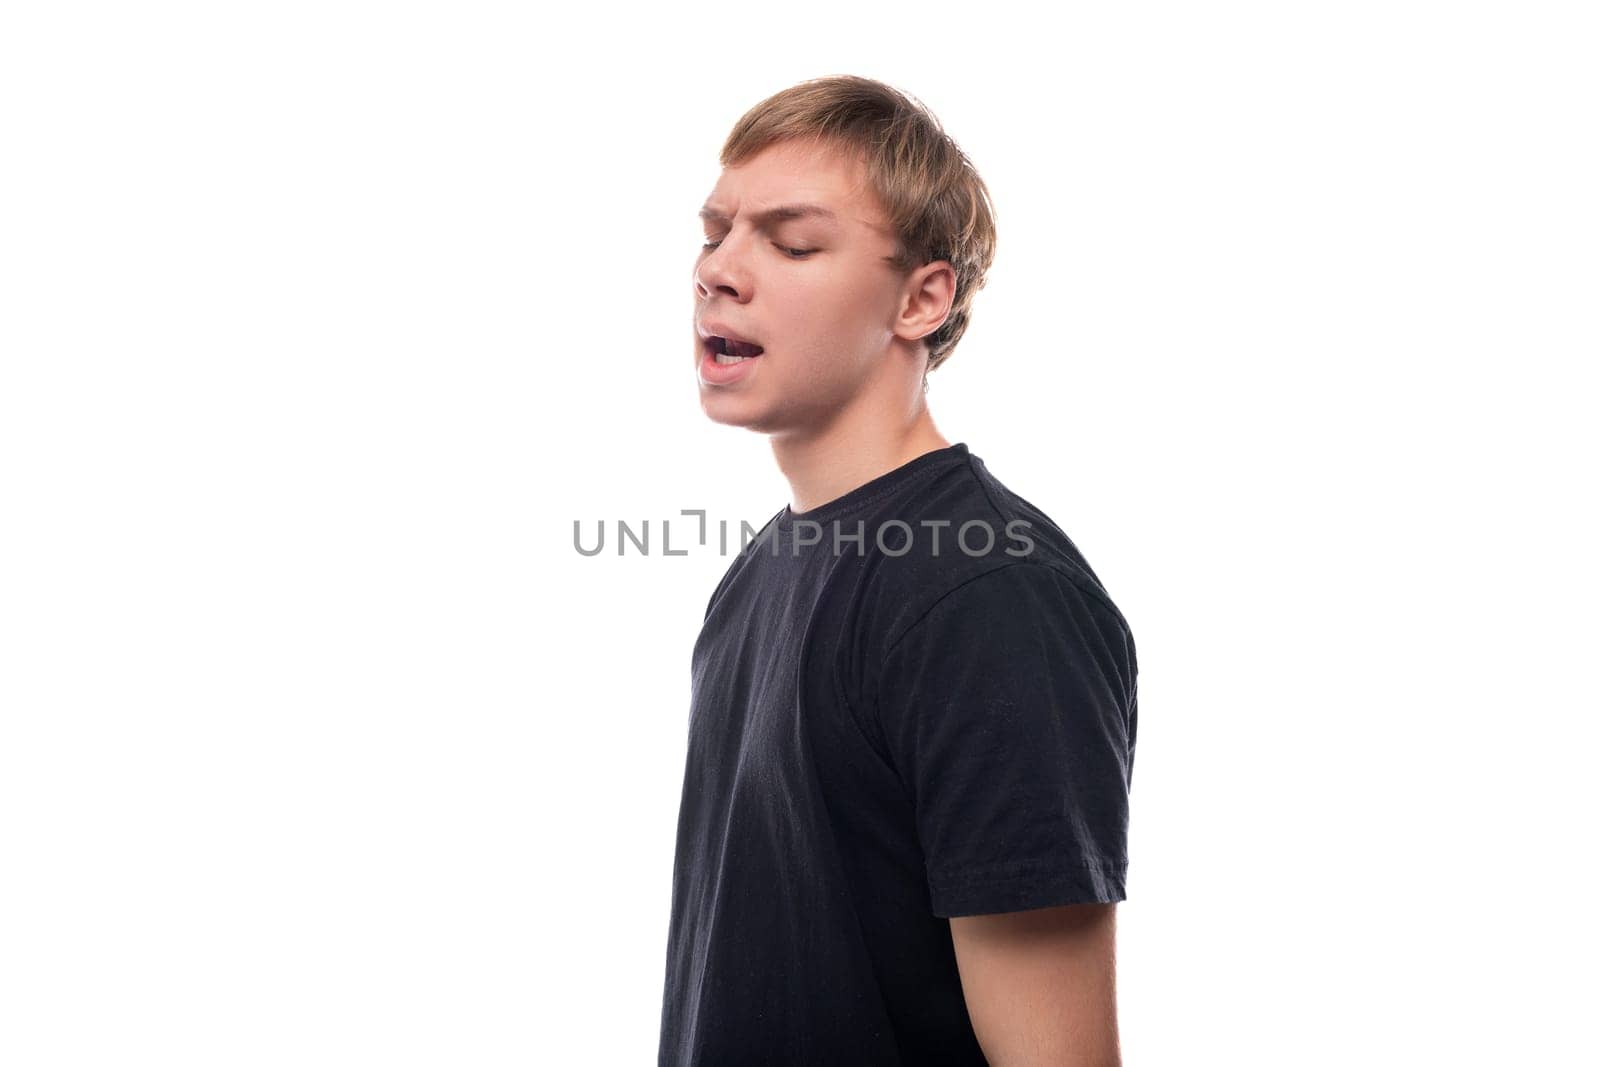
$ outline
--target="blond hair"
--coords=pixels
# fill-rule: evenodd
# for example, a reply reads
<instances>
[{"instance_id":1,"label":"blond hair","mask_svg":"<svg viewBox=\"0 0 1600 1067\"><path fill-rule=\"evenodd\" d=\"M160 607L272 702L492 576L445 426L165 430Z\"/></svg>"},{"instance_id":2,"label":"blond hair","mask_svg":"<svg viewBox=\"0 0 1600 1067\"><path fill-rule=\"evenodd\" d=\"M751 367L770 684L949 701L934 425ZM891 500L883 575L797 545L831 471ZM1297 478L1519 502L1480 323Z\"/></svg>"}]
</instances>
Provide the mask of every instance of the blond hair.
<instances>
[{"instance_id":1,"label":"blond hair","mask_svg":"<svg viewBox=\"0 0 1600 1067\"><path fill-rule=\"evenodd\" d=\"M886 260L902 274L937 259L950 262L957 285L949 315L938 329L926 336L929 372L947 361L969 323L975 294L983 287L994 256L996 236L993 209L986 186L964 153L920 100L881 82L860 76L842 75L807 80L760 101L737 121L720 151L721 166L736 166L776 143L795 140L840 149L862 161L868 183L879 199L897 240L896 252Z\"/></svg>"}]
</instances>

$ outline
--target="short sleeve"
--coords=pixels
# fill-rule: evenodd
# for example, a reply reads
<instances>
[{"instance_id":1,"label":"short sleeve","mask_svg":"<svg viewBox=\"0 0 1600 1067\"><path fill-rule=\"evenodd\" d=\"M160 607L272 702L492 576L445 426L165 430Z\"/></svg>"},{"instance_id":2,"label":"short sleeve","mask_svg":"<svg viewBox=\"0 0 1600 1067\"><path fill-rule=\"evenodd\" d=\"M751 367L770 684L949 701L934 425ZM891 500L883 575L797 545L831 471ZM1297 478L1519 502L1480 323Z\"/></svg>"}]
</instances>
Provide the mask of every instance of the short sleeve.
<instances>
[{"instance_id":1,"label":"short sleeve","mask_svg":"<svg viewBox=\"0 0 1600 1067\"><path fill-rule=\"evenodd\" d=\"M1132 639L1119 612L1069 576L1047 564L1019 563L973 577L941 597L887 649L880 664L875 709L891 761L910 795L928 876L932 914L946 917L1125 899L1129 797L1136 726L1136 661Z\"/></svg>"}]
</instances>

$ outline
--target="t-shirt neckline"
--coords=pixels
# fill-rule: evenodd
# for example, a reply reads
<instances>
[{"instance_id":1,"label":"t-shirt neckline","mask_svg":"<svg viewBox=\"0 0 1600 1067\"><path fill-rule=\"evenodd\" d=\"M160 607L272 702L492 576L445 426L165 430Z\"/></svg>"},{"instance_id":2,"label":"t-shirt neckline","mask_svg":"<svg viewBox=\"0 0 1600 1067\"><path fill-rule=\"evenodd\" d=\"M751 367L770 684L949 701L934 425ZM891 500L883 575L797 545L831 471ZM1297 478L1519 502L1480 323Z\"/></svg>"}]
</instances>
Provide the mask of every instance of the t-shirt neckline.
<instances>
[{"instance_id":1,"label":"t-shirt neckline","mask_svg":"<svg viewBox=\"0 0 1600 1067\"><path fill-rule=\"evenodd\" d=\"M879 496L924 469L948 459L959 457L965 459L971 454L966 442L958 442L924 453L872 479L834 499L800 513L793 512L787 502L777 517L777 527L787 528L797 521L818 522L828 521Z\"/></svg>"}]
</instances>

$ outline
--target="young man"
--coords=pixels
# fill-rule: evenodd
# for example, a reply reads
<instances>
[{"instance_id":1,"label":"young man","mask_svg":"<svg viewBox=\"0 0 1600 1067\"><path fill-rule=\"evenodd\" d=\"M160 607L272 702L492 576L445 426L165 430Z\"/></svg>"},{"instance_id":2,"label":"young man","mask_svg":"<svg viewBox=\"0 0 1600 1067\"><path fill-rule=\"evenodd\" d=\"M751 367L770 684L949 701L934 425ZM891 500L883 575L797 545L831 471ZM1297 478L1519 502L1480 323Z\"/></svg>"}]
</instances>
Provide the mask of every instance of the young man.
<instances>
[{"instance_id":1,"label":"young man","mask_svg":"<svg viewBox=\"0 0 1600 1067\"><path fill-rule=\"evenodd\" d=\"M1113 905L1125 897L1128 800L1136 725L1136 654L1129 628L1077 548L1047 516L999 482L974 452L941 436L925 404L926 373L951 355L994 254L994 227L986 189L963 155L922 106L878 81L841 76L803 83L763 101L741 119L722 150L723 171L702 210L707 241L695 264L695 359L701 407L712 420L766 434L793 497L738 554L710 598L692 661L688 751L680 808L659 1053L661 1064L1117 1064Z\"/></svg>"}]
</instances>

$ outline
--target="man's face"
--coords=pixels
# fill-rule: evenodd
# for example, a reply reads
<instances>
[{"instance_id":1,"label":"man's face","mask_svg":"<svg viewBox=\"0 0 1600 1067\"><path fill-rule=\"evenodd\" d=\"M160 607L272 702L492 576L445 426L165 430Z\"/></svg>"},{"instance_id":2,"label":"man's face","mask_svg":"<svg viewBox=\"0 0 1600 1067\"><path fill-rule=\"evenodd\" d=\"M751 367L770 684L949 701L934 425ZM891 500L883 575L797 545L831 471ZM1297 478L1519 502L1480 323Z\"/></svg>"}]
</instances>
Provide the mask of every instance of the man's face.
<instances>
[{"instance_id":1,"label":"man's face","mask_svg":"<svg viewBox=\"0 0 1600 1067\"><path fill-rule=\"evenodd\" d=\"M738 166L725 169L702 209L706 242L695 263L695 362L702 408L713 421L770 433L818 430L842 409L887 357L906 279L884 260L895 252L896 241L859 165L836 151L788 142L774 145ZM763 347L761 354L736 365L717 366L704 333L728 333ZM770 209L810 205L832 214L762 217Z\"/></svg>"}]
</instances>

